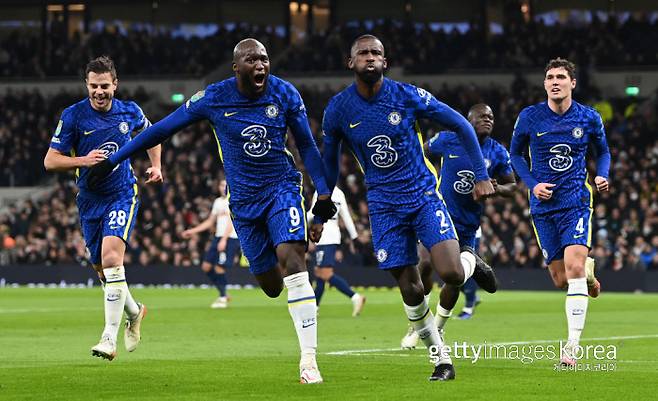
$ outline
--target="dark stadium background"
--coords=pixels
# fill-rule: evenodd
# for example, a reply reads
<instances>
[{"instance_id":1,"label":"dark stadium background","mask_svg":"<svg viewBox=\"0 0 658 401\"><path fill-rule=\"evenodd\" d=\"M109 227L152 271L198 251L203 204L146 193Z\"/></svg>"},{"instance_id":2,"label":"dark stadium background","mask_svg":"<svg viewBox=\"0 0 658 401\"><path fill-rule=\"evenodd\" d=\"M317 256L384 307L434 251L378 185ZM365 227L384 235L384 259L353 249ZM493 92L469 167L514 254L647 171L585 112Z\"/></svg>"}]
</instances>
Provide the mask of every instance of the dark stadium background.
<instances>
[{"instance_id":1,"label":"dark stadium background","mask_svg":"<svg viewBox=\"0 0 658 401\"><path fill-rule=\"evenodd\" d=\"M18 283L86 283L96 275L86 264L75 204L75 188L71 174L46 174L42 161L62 109L85 96L82 70L89 59L106 53L116 61L119 77L118 97L135 100L155 122L209 83L229 77L232 48L241 38L254 37L266 44L272 60L272 72L292 81L303 95L316 139L321 142L319 126L326 100L352 81L345 65L349 43L359 34L372 33L383 39L389 62L388 76L419 85L464 114L474 102L491 104L497 120L493 136L507 146L519 110L546 97L541 86L544 64L556 56L567 57L579 66L576 100L595 106L604 118L612 157L610 193L596 196L592 252L605 290L658 291L658 4L653 1L564 0L540 1L323 0L302 2L256 0L204 1L16 1L0 1L0 286ZM223 172L209 126L200 123L181 132L164 145L163 162L166 183L158 187L141 187L141 207L126 261L130 283L172 284L205 283L205 277L198 268L208 236L183 241L178 233L206 218ZM511 201L487 202L480 253L496 268L504 289L550 289L552 285L543 266L527 215L525 188ZM391 278L376 270L370 239L363 180L352 157L345 154L340 185L347 195L360 235L356 242L357 254L341 253L340 272L357 285L393 285ZM246 268L235 267L229 273L230 283L254 283ZM145 154L132 165L142 175L147 167ZM424 124L424 136L433 135L440 127Z\"/></svg>"}]
</instances>

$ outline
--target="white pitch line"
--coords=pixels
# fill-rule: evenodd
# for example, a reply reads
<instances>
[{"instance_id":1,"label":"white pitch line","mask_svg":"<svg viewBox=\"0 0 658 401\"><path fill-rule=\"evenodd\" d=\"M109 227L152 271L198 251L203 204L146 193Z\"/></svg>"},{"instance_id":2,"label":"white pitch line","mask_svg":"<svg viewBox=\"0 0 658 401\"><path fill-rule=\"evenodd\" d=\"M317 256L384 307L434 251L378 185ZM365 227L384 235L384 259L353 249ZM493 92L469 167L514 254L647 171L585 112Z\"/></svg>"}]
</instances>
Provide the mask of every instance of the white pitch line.
<instances>
[{"instance_id":1,"label":"white pitch line","mask_svg":"<svg viewBox=\"0 0 658 401\"><path fill-rule=\"evenodd\" d=\"M405 352L409 350L398 348L381 348L377 349L348 350L328 352L324 354L329 355L344 356L347 355L375 354L385 352ZM599 341L622 340L628 340L652 338L658 338L658 334L649 334L645 335L619 336L584 338L580 341ZM520 341L508 342L475 344L474 346L487 346L485 345L496 346L525 345L551 343L558 343L561 339L555 339L553 340L542 340ZM456 343L460 344L462 343L458 342Z\"/></svg>"}]
</instances>

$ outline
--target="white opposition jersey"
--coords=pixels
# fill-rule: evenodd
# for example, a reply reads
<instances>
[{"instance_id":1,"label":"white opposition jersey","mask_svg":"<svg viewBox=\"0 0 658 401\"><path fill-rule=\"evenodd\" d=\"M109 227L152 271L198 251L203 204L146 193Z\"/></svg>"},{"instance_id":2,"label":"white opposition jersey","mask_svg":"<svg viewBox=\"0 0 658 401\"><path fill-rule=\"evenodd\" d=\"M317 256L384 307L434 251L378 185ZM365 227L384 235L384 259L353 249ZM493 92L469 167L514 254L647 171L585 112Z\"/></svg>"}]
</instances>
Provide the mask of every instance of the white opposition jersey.
<instances>
[{"instance_id":1,"label":"white opposition jersey","mask_svg":"<svg viewBox=\"0 0 658 401\"><path fill-rule=\"evenodd\" d=\"M223 197L219 197L214 201L212 209L211 214L216 216L216 226L215 237L221 237L223 236L228 224L230 223L230 216L229 205L227 199ZM229 238L237 239L238 237L234 227L229 235Z\"/></svg>"},{"instance_id":2,"label":"white opposition jersey","mask_svg":"<svg viewBox=\"0 0 658 401\"><path fill-rule=\"evenodd\" d=\"M334 244L339 245L341 242L341 234L338 219L339 215L353 241L358 235L353 221L349 211L344 193L337 187L335 187L332 194L331 199L337 208L336 214L328 221L324 225L323 233L317 245L330 245ZM317 199L317 191L313 197L311 210ZM309 222L313 219L313 214L309 210L308 215Z\"/></svg>"}]
</instances>

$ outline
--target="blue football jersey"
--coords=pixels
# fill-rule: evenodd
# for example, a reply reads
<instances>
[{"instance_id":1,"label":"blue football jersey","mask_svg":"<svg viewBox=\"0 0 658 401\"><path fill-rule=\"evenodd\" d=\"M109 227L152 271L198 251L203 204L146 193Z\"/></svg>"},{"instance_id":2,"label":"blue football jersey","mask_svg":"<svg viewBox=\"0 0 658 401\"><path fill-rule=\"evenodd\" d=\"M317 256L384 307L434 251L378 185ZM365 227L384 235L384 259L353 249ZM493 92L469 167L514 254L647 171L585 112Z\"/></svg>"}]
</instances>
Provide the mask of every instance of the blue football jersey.
<instances>
[{"instance_id":1,"label":"blue football jersey","mask_svg":"<svg viewBox=\"0 0 658 401\"><path fill-rule=\"evenodd\" d=\"M323 123L323 129L325 145L345 141L357 159L363 172L368 190L367 195L370 210L397 208L401 206L415 206L423 203L423 194L433 194L438 192L438 181L434 167L424 156L422 138L417 121L421 118L428 118L452 126L456 118L464 119L448 106L436 100L429 92L411 85L384 78L382 86L378 93L371 99L365 99L358 94L355 83L333 97L326 108ZM486 172L480 155L480 178L486 178ZM474 137L472 146L477 147Z\"/></svg>"},{"instance_id":2,"label":"blue football jersey","mask_svg":"<svg viewBox=\"0 0 658 401\"><path fill-rule=\"evenodd\" d=\"M86 155L95 148L104 151L108 157L131 140L133 131L140 131L148 127L150 123L139 106L133 101L123 101L115 98L109 111L101 112L92 108L89 99L85 99L65 109L50 142L50 147L58 151L76 156ZM105 178L93 192L87 188L86 178L89 168L81 168L76 170L76 180L81 195L109 195L130 187L137 182L128 159L118 165L109 176Z\"/></svg>"},{"instance_id":3,"label":"blue football jersey","mask_svg":"<svg viewBox=\"0 0 658 401\"><path fill-rule=\"evenodd\" d=\"M185 105L185 112L193 120L207 119L212 125L221 158L225 169L231 203L269 197L282 182L300 183L302 175L295 166L293 155L286 149L288 122L299 113L306 113L301 96L291 83L270 74L265 94L254 100L245 97L238 91L236 79L233 77L210 85L190 98Z\"/></svg>"},{"instance_id":4,"label":"blue football jersey","mask_svg":"<svg viewBox=\"0 0 658 401\"><path fill-rule=\"evenodd\" d=\"M455 133L451 132L439 132L428 141L428 147L431 154L441 156L440 183L439 189L444 198L449 212L458 231L469 230L475 231L480 225L480 221L483 210L482 203L473 200L472 192L475 184L475 177L472 164ZM509 154L503 146L491 137L487 137L481 147L482 152L489 176L494 178L508 175L513 173Z\"/></svg>"},{"instance_id":5,"label":"blue football jersey","mask_svg":"<svg viewBox=\"0 0 658 401\"><path fill-rule=\"evenodd\" d=\"M551 199L544 201L537 199L530 188L530 205L532 214L539 214L579 207L592 207L593 198L591 187L587 181L586 158L589 144L593 143L596 148L608 151L602 119L596 110L573 101L571 107L562 115L553 112L545 101L522 110L515 125L511 147L512 156L528 151L530 160L530 174L539 183L550 183L555 185ZM607 168L599 174L607 175ZM531 188L532 183L526 183Z\"/></svg>"}]
</instances>

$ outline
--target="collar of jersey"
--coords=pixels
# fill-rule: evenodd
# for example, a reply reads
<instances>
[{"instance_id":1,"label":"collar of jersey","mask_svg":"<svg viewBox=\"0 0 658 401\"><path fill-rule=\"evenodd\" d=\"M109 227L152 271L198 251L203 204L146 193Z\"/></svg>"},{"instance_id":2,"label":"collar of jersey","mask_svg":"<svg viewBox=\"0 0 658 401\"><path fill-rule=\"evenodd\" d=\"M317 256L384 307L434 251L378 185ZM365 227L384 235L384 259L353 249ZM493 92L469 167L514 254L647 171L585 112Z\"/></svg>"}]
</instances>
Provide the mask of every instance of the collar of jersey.
<instances>
[{"instance_id":1,"label":"collar of jersey","mask_svg":"<svg viewBox=\"0 0 658 401\"><path fill-rule=\"evenodd\" d=\"M548 101L543 102L545 108L548 112L551 115L559 118L563 118L567 116L573 112L576 108L576 102L572 97L572 102L569 108L565 113L561 115L554 112L548 105Z\"/></svg>"},{"instance_id":2,"label":"collar of jersey","mask_svg":"<svg viewBox=\"0 0 658 401\"><path fill-rule=\"evenodd\" d=\"M382 85L380 89L376 95L369 99L364 99L358 91L356 82L352 84L352 89L355 95L364 102L369 103L374 103L378 101L388 89L389 79L385 77L384 76Z\"/></svg>"}]
</instances>

